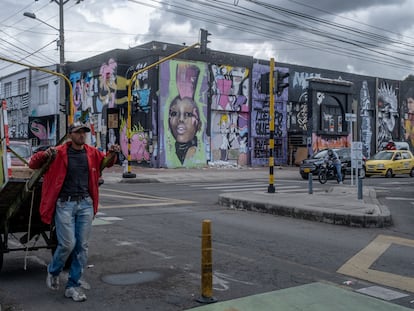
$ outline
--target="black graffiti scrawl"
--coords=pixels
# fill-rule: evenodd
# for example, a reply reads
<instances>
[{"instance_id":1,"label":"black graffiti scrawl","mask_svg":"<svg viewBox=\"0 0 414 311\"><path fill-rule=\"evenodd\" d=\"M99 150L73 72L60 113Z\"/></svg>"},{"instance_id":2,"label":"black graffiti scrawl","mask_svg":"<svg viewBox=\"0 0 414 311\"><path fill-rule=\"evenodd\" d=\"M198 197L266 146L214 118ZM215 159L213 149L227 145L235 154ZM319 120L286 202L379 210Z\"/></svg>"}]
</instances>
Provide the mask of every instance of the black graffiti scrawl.
<instances>
[{"instance_id":1,"label":"black graffiti scrawl","mask_svg":"<svg viewBox=\"0 0 414 311\"><path fill-rule=\"evenodd\" d=\"M378 98L377 107L378 111L377 114L378 118L377 122L378 126L377 149L381 144L397 137L397 127L399 114L398 113L398 99L396 91L393 86L386 82L382 82L378 89Z\"/></svg>"}]
</instances>

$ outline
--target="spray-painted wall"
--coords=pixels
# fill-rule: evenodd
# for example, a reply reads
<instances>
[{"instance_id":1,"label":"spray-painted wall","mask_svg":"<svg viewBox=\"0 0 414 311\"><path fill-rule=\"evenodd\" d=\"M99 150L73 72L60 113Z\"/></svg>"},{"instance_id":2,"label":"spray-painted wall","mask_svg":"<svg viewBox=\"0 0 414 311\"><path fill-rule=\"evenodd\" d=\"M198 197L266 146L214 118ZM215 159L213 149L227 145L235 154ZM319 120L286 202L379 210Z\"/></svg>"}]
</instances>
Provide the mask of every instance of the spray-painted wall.
<instances>
[{"instance_id":1,"label":"spray-painted wall","mask_svg":"<svg viewBox=\"0 0 414 311\"><path fill-rule=\"evenodd\" d=\"M230 65L218 60L218 53L203 57L203 61L179 60L170 60L149 71L139 74L133 86L132 117L131 160L143 164L148 163L156 167L192 167L205 166L209 162L224 161L255 166L268 165L269 126L268 121L269 107L268 98L259 92L258 87L261 74L269 71L268 61L263 61L237 66L237 55L233 57ZM411 140L410 145L414 145L414 132L413 128L414 100L409 100L409 89L414 83L383 80L370 77L314 68L278 63L277 69L290 71L289 89L280 96L275 96L275 164L287 164L291 144L289 137L295 135L305 137L298 144L306 144L306 133L308 128L307 93L308 83L307 78L316 77L332 79L341 79L353 82L353 100L349 111L357 114L357 121L353 125L354 138L363 142L363 153L368 157L375 153L381 143L391 137L395 140ZM137 51L137 59L125 52L128 57L108 54L97 56L92 63L99 64L91 68L88 61L82 62L82 69L72 71L71 78L74 89L74 100L78 118L82 111L88 111L96 133L96 145L106 149L107 145L116 142L121 144L123 155L127 157L126 118L126 82L133 72L155 62L160 57L146 50L145 57L138 57L141 52ZM176 117L185 112L181 106L194 107L187 115L191 121L194 134L193 141L177 140L185 129L172 125ZM330 146L336 138L313 133L314 150L321 146ZM118 128L108 128L107 109L118 109ZM327 118L327 124L333 124L334 132L345 126L346 120ZM389 114L392 118L387 120Z\"/></svg>"},{"instance_id":2,"label":"spray-painted wall","mask_svg":"<svg viewBox=\"0 0 414 311\"><path fill-rule=\"evenodd\" d=\"M207 116L208 68L206 64L201 62L193 62L173 60L162 63L159 70L159 81L160 91L159 100L160 104L159 117L159 127L160 145L159 150L160 166L169 168L184 167L194 167L205 166L207 162L207 156L209 148L209 141L206 134Z\"/></svg>"},{"instance_id":3,"label":"spray-painted wall","mask_svg":"<svg viewBox=\"0 0 414 311\"><path fill-rule=\"evenodd\" d=\"M407 141L412 151L414 151L414 81L408 82L401 82L401 92L402 98L400 106L401 108L401 135L405 142Z\"/></svg>"},{"instance_id":4,"label":"spray-painted wall","mask_svg":"<svg viewBox=\"0 0 414 311\"><path fill-rule=\"evenodd\" d=\"M248 162L248 147L249 130L249 101L250 97L249 68L214 64L209 66L212 78L211 91L212 96L211 107L211 161L226 161L236 163L239 165L246 165Z\"/></svg>"},{"instance_id":5,"label":"spray-painted wall","mask_svg":"<svg viewBox=\"0 0 414 311\"><path fill-rule=\"evenodd\" d=\"M74 120L81 120L90 124L92 130L89 139L89 143L106 151L108 144L119 143L119 138L109 132L110 141L107 143L107 109L116 107L124 103L124 99L118 93L121 89L125 94L125 79L121 76L117 75L118 63L115 57L110 57L105 59L99 58L100 65L95 67L85 66L78 71L72 71L69 76L72 85L73 93L73 104Z\"/></svg>"},{"instance_id":6,"label":"spray-painted wall","mask_svg":"<svg viewBox=\"0 0 414 311\"><path fill-rule=\"evenodd\" d=\"M307 79L314 78L341 79L349 81L353 83L353 97L352 106L349 112L357 114L357 122L353 124L354 136L363 143L363 154L368 157L377 151L376 132L376 117L377 105L375 104L377 91L376 86L376 78L372 77L357 75L341 72L325 70L314 68L290 65L286 65L290 70L290 81L288 111L288 130L290 135L294 134L305 135L309 125L307 123L307 97L308 83ZM335 136L331 139L327 139L316 134L313 141L319 141L322 145L327 146L334 145ZM314 144L313 149L317 150L318 146ZM346 121L342 120L343 126Z\"/></svg>"},{"instance_id":7,"label":"spray-painted wall","mask_svg":"<svg viewBox=\"0 0 414 311\"><path fill-rule=\"evenodd\" d=\"M267 165L269 156L269 136L270 132L269 127L269 96L264 94L260 93L260 79L262 74L270 72L269 66L255 63L253 66L252 85L253 85L252 94L251 131L252 146L251 155L251 164L254 166ZM274 122L274 140L275 146L274 159L276 165L287 164L287 110L288 92L286 88L280 96L275 95L275 100L274 105L275 109ZM274 68L282 72L288 72L287 68L278 68Z\"/></svg>"},{"instance_id":8,"label":"spray-painted wall","mask_svg":"<svg viewBox=\"0 0 414 311\"><path fill-rule=\"evenodd\" d=\"M378 79L376 108L376 114L377 134L376 138L377 148L385 144L390 140L400 140L400 122L399 99L399 86L397 81L389 81L382 79Z\"/></svg>"}]
</instances>

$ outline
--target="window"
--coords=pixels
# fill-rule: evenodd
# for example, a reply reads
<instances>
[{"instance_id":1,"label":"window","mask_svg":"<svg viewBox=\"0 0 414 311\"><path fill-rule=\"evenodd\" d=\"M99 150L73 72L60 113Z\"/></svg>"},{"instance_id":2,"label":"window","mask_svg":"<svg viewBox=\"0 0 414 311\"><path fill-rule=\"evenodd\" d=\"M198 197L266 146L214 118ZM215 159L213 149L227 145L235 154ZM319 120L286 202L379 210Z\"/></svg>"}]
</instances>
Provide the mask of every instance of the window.
<instances>
[{"instance_id":1,"label":"window","mask_svg":"<svg viewBox=\"0 0 414 311\"><path fill-rule=\"evenodd\" d=\"M320 130L325 131L323 132L330 133L341 134L343 130L342 121L341 109L340 109L339 105L322 105L320 109L321 113L321 126Z\"/></svg>"},{"instance_id":2,"label":"window","mask_svg":"<svg viewBox=\"0 0 414 311\"><path fill-rule=\"evenodd\" d=\"M12 87L12 83L10 82L8 82L4 84L4 97L7 98L11 97L12 93L11 95Z\"/></svg>"},{"instance_id":3,"label":"window","mask_svg":"<svg viewBox=\"0 0 414 311\"><path fill-rule=\"evenodd\" d=\"M48 99L48 84L39 86L39 105L47 105Z\"/></svg>"},{"instance_id":4,"label":"window","mask_svg":"<svg viewBox=\"0 0 414 311\"><path fill-rule=\"evenodd\" d=\"M26 78L22 78L18 80L18 95L21 95L27 92L26 89Z\"/></svg>"}]
</instances>

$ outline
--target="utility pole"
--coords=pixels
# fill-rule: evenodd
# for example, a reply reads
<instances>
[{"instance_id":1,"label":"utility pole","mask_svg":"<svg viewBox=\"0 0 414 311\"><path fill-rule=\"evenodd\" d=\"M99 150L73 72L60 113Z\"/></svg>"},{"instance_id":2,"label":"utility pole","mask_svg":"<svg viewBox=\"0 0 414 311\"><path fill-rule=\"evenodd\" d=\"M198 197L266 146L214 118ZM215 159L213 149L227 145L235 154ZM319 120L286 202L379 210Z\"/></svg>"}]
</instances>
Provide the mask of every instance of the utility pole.
<instances>
[{"instance_id":1,"label":"utility pole","mask_svg":"<svg viewBox=\"0 0 414 311\"><path fill-rule=\"evenodd\" d=\"M65 57L64 50L65 46L64 41L64 15L63 6L70 0L53 0L59 7L59 39L58 43L59 51L59 73L65 75ZM69 124L73 123L73 116L74 108L72 104L69 104L67 115L59 111L59 118L61 121L59 126L61 135L60 136L62 137L66 135L67 129ZM65 84L63 83L63 79L61 79L60 88L59 87L60 93L60 98L61 104L66 105L66 95Z\"/></svg>"},{"instance_id":2,"label":"utility pole","mask_svg":"<svg viewBox=\"0 0 414 311\"><path fill-rule=\"evenodd\" d=\"M59 68L58 72L64 75L65 73L65 55L64 22L64 5L70 1L68 0L51 0L51 2L55 2L59 7L59 29L36 17L35 13L25 12L23 15L30 18L35 19L44 24L58 31L59 37L57 45L59 49ZM59 128L59 132L64 134L62 137L66 134L68 124L73 123L74 112L74 108L73 104L69 104L69 108L67 112L68 116L67 116L59 110L59 120L61 120ZM58 107L62 106L66 106L66 97L65 80L61 77L59 93L60 101ZM84 0L77 0L76 3L77 4ZM71 103L71 101L68 102ZM62 121L65 120L65 122Z\"/></svg>"},{"instance_id":3,"label":"utility pole","mask_svg":"<svg viewBox=\"0 0 414 311\"><path fill-rule=\"evenodd\" d=\"M274 75L275 63L274 58L271 58L270 61L269 84L270 97L269 100L269 131L270 129L269 138L269 178L268 193L275 193L274 180L274 128L275 122L274 117L275 113L274 108L274 89L275 91L274 82Z\"/></svg>"}]
</instances>

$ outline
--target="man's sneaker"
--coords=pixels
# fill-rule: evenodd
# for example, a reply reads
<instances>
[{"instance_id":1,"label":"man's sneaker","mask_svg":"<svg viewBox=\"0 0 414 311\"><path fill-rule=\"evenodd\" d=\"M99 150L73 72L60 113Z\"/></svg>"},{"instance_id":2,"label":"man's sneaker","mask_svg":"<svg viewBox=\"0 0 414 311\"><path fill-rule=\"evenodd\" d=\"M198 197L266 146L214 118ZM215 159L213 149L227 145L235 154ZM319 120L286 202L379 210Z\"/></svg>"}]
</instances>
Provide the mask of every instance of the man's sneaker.
<instances>
[{"instance_id":1,"label":"man's sneaker","mask_svg":"<svg viewBox=\"0 0 414 311\"><path fill-rule=\"evenodd\" d=\"M343 184L342 180L341 182L340 180L339 184Z\"/></svg>"},{"instance_id":2,"label":"man's sneaker","mask_svg":"<svg viewBox=\"0 0 414 311\"><path fill-rule=\"evenodd\" d=\"M80 287L70 287L65 289L65 297L70 298L72 298L74 301L79 302L86 301L87 297L86 296L83 292Z\"/></svg>"},{"instance_id":3,"label":"man's sneaker","mask_svg":"<svg viewBox=\"0 0 414 311\"><path fill-rule=\"evenodd\" d=\"M59 276L54 276L48 272L47 274L46 283L47 287L52 290L58 290L59 288Z\"/></svg>"},{"instance_id":4,"label":"man's sneaker","mask_svg":"<svg viewBox=\"0 0 414 311\"><path fill-rule=\"evenodd\" d=\"M81 279L80 281L79 279L79 283L81 288L86 290L90 290L91 289L91 285L86 281Z\"/></svg>"}]
</instances>

